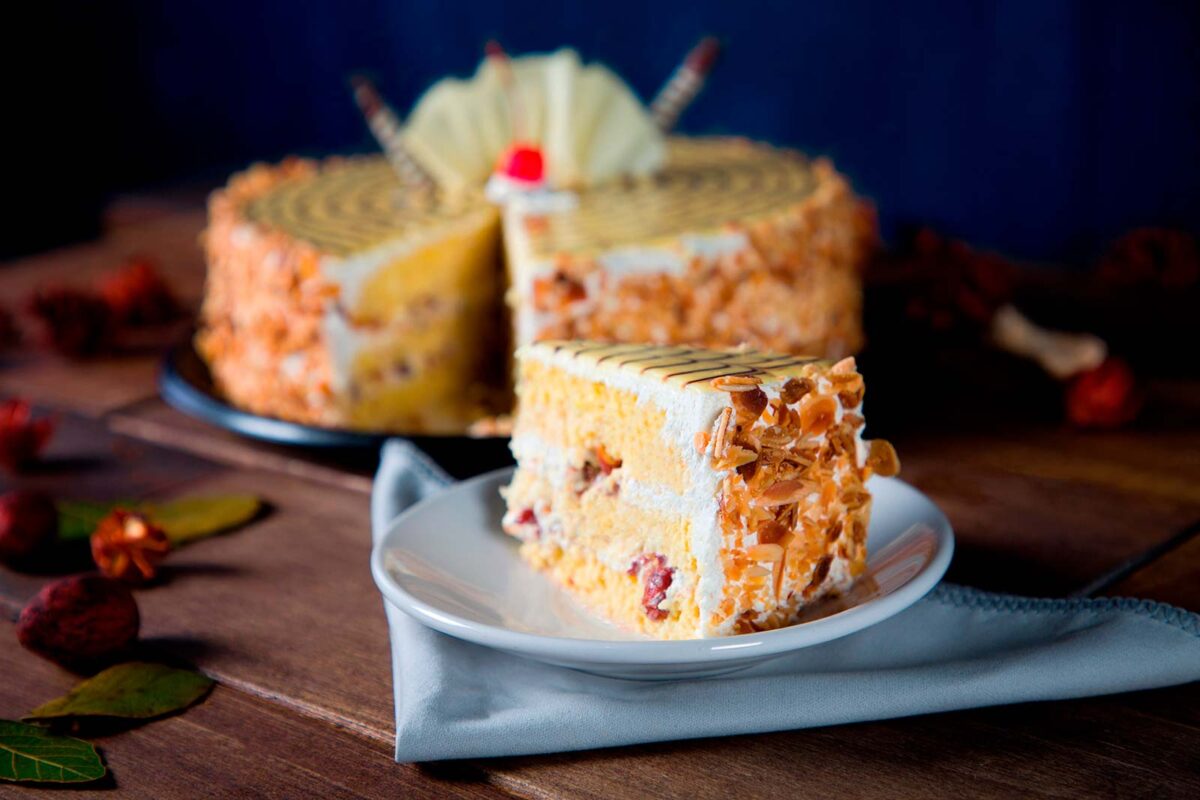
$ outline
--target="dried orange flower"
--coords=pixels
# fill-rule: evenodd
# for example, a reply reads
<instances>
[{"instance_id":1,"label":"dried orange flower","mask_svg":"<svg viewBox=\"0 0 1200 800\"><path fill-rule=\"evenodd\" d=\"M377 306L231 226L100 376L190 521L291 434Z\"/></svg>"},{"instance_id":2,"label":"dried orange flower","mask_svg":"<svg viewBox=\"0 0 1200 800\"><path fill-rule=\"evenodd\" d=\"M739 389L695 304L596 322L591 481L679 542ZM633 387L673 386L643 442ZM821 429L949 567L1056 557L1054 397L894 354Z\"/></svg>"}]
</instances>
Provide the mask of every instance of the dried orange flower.
<instances>
[{"instance_id":1,"label":"dried orange flower","mask_svg":"<svg viewBox=\"0 0 1200 800\"><path fill-rule=\"evenodd\" d=\"M122 509L115 509L99 523L91 538L91 548L94 561L102 573L109 577L133 583L152 580L157 575L157 566L170 550L171 545L164 531L140 514Z\"/></svg>"},{"instance_id":2,"label":"dried orange flower","mask_svg":"<svg viewBox=\"0 0 1200 800\"><path fill-rule=\"evenodd\" d=\"M134 257L124 267L104 277L98 285L99 292L117 320L128 325L147 325L171 321L180 315L181 307L170 288L153 263L145 257Z\"/></svg>"}]
</instances>

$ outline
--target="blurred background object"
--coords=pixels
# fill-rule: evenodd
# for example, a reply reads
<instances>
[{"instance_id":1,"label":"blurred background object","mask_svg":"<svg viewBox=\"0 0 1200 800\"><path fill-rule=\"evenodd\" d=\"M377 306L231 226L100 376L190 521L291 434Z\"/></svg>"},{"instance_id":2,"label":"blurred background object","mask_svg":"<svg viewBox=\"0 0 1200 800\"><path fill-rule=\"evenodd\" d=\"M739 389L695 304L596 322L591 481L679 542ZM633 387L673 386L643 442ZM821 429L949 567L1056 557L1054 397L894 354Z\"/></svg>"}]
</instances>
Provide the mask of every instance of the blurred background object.
<instances>
[{"instance_id":1,"label":"blurred background object","mask_svg":"<svg viewBox=\"0 0 1200 800\"><path fill-rule=\"evenodd\" d=\"M109 193L188 181L210 187L253 160L374 149L346 87L347 75L365 71L397 110L406 111L424 88L446 73L469 74L492 37L516 54L568 45L612 65L648 100L692 43L711 32L723 43L722 61L679 126L686 133L735 133L829 155L879 207L886 237L913 222L1019 259L1085 264L1128 229L1149 224L1197 232L1200 221L1200 11L1194 2L907 2L769 3L667 2L544 3L527 0L443 4L391 0L291 3L252 0L160 3L124 0L101 4L57 1L32 6L5 69L10 190L22 199L0 245L7 256L95 233L102 198Z\"/></svg>"}]
</instances>

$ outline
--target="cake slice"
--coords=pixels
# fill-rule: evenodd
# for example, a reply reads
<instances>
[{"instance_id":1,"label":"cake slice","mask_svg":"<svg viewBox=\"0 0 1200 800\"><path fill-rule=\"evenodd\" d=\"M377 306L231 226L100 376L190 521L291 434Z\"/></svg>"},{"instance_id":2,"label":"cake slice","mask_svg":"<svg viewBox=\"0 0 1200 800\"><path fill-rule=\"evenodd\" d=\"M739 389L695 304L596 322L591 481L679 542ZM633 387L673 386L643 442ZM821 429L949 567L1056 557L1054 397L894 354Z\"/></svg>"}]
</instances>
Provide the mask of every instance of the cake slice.
<instances>
[{"instance_id":1,"label":"cake slice","mask_svg":"<svg viewBox=\"0 0 1200 800\"><path fill-rule=\"evenodd\" d=\"M670 346L575 342L530 343L518 351L518 409L511 446L519 466L506 493L505 531L522 541L521 554L598 613L617 624L663 639L713 637L779 627L794 622L803 606L827 594L844 591L864 569L870 498L864 482L871 473L889 475L899 470L895 452L887 442L861 440L864 384L851 358L836 362L743 350L727 352Z\"/></svg>"}]
</instances>

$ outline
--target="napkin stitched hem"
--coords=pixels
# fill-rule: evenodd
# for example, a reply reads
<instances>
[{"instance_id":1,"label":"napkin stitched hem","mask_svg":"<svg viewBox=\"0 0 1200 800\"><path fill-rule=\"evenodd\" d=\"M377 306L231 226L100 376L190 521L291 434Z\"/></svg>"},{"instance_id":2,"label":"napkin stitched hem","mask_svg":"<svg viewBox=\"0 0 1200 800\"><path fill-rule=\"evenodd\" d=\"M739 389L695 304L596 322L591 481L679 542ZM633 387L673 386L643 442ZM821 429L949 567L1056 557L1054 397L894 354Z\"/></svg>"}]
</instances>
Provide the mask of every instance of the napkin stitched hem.
<instances>
[{"instance_id":1,"label":"napkin stitched hem","mask_svg":"<svg viewBox=\"0 0 1200 800\"><path fill-rule=\"evenodd\" d=\"M942 583L929 593L928 598L952 606L973 609L1020 613L1069 613L1081 611L1105 612L1110 611L1130 612L1179 629L1193 636L1200 637L1200 615L1170 604L1151 600L1125 597L1085 598L1034 598L992 593L959 585Z\"/></svg>"}]
</instances>

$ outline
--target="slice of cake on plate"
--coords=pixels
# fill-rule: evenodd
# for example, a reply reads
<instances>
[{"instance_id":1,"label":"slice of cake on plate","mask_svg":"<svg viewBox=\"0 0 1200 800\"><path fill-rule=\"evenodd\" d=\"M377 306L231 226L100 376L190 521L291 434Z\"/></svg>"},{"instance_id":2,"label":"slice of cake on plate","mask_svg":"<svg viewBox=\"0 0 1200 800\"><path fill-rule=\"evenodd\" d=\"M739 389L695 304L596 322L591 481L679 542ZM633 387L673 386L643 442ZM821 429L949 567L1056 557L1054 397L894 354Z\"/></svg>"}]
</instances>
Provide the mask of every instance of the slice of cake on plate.
<instances>
[{"instance_id":1,"label":"slice of cake on plate","mask_svg":"<svg viewBox=\"0 0 1200 800\"><path fill-rule=\"evenodd\" d=\"M518 412L511 446L519 464L506 494L505 531L521 540L523 556L598 613L620 625L663 639L721 636L784 626L794 622L803 607L820 597L845 590L864 569L870 500L865 483L871 473L889 475L899 470L895 452L885 441L862 441L864 385L852 358L837 362L744 350L721 352L688 347L544 341L518 350Z\"/></svg>"}]
</instances>

